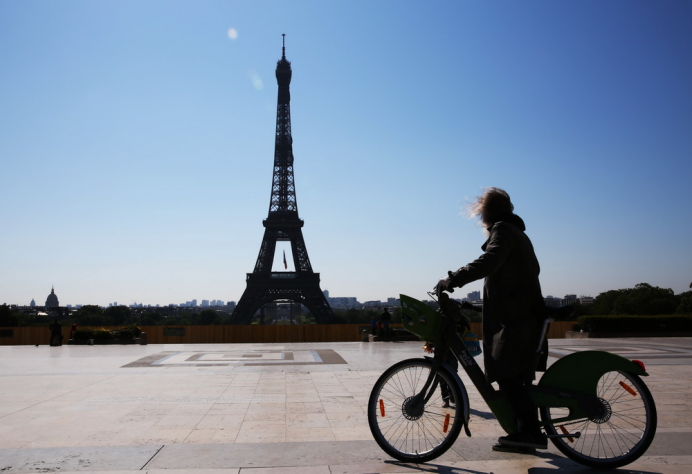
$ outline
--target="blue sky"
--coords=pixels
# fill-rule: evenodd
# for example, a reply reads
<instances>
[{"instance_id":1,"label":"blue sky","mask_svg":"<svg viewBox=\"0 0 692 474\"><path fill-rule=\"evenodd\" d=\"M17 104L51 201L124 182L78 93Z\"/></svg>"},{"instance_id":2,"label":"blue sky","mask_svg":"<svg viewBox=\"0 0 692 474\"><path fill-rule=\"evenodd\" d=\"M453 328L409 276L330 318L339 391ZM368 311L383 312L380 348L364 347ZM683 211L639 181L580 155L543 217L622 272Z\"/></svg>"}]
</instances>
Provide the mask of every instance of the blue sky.
<instances>
[{"instance_id":1,"label":"blue sky","mask_svg":"<svg viewBox=\"0 0 692 474\"><path fill-rule=\"evenodd\" d=\"M32 297L42 305L53 284L62 304L175 304L194 299L239 300L257 257L269 204L277 91L274 70L281 53L281 34L286 33L286 54L293 67L291 108L297 202L311 264L332 296L356 296L361 302L407 294L422 299L438 278L479 256L483 231L461 213L463 206L490 185L507 189L524 220L542 266L541 281L545 295L591 295L644 282L682 292L692 283L692 4L685 1L480 2L364 1L63 1L0 1L0 222L0 303L28 304ZM455 294L481 289L478 281Z\"/></svg>"}]
</instances>

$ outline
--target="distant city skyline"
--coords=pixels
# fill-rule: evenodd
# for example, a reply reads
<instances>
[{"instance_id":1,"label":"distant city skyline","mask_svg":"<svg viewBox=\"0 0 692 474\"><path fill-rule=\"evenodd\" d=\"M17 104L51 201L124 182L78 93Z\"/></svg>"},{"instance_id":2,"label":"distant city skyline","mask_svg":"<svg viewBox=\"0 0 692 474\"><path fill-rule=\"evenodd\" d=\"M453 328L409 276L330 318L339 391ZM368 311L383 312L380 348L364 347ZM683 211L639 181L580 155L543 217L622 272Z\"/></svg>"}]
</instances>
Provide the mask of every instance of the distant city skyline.
<instances>
[{"instance_id":1,"label":"distant city skyline","mask_svg":"<svg viewBox=\"0 0 692 474\"><path fill-rule=\"evenodd\" d=\"M187 307L212 307L235 305L236 300L200 299L193 298L184 302L174 303L176 302L163 303L138 302L134 301L130 303L120 303L116 301L109 301L104 304L95 302L87 303L60 303L59 306L76 308L86 305L95 305L103 307L120 306L118 305L133 307L141 305L143 307L164 307L168 306ZM399 296L394 297L390 296L383 299L361 300L355 296L332 296L329 290L324 290L325 295L332 304L332 300L354 300L359 304L364 304L370 302L379 302L385 305L389 304L393 304L393 300L398 300ZM481 291L475 291L469 292L462 295L463 288L455 290L451 297L459 299L467 299L473 301L481 300ZM2 304L21 306L33 306L44 307L48 305L35 302L35 298L32 298L30 302L26 304L15 302L3 302ZM55 291L54 285L46 299L47 304L50 299L55 303L59 303L60 297ZM577 298L577 294L567 293L562 297L556 297L552 295L544 295L544 298L549 299L554 298L560 300L570 297ZM593 295L579 295L578 298L593 298Z\"/></svg>"},{"instance_id":2,"label":"distant city skyline","mask_svg":"<svg viewBox=\"0 0 692 474\"><path fill-rule=\"evenodd\" d=\"M277 106L276 63L281 54L283 33L292 70L291 111L296 197L312 268L320 274L320 289L366 301L405 294L423 300L438 279L479 257L485 235L475 222L464 217L464 207L490 185L506 189L525 224L541 266L540 281L545 295L591 295L644 283L684 293L692 280L691 156L692 148L692 7L688 1L558 2L551 0L476 2L471 0L346 2L243 2L117 1L71 0L67 2L0 2L0 177L0 223L0 300L19 305L44 296L53 283L62 303L106 304L110 301L176 303L200 296L238 301L255 266L271 193ZM284 269L283 250L291 271L292 247L280 241L272 270ZM473 282L459 292L481 291L482 282Z\"/></svg>"}]
</instances>

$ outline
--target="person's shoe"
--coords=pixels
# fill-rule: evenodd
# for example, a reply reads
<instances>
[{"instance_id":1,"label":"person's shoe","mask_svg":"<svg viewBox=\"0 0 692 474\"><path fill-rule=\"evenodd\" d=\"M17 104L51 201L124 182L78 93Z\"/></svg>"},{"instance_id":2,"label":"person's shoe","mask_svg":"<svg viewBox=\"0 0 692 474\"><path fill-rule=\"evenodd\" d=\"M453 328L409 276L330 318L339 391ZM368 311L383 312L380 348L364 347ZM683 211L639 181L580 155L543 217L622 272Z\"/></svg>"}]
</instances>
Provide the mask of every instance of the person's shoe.
<instances>
[{"instance_id":1,"label":"person's shoe","mask_svg":"<svg viewBox=\"0 0 692 474\"><path fill-rule=\"evenodd\" d=\"M498 442L503 445L524 448L547 449L547 438L541 433L532 434L522 431L498 438Z\"/></svg>"},{"instance_id":2,"label":"person's shoe","mask_svg":"<svg viewBox=\"0 0 692 474\"><path fill-rule=\"evenodd\" d=\"M449 401L444 401L443 406L442 404L442 408L450 408L451 406Z\"/></svg>"},{"instance_id":3,"label":"person's shoe","mask_svg":"<svg viewBox=\"0 0 692 474\"><path fill-rule=\"evenodd\" d=\"M497 443L492 446L492 450L498 452L512 453L519 454L535 454L536 450L535 448L530 448L514 446L506 445L501 443Z\"/></svg>"}]
</instances>

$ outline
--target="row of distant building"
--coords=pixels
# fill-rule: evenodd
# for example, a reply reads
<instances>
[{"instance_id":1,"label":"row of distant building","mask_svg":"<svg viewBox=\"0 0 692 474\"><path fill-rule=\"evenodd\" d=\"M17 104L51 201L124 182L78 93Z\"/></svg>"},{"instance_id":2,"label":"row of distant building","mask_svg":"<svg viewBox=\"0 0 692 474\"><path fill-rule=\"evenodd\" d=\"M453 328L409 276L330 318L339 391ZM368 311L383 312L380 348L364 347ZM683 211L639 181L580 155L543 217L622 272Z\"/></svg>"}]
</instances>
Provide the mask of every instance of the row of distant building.
<instances>
[{"instance_id":1,"label":"row of distant building","mask_svg":"<svg viewBox=\"0 0 692 474\"><path fill-rule=\"evenodd\" d=\"M575 294L567 294L562 299L549 295L543 298L547 307L558 307L567 306L576 303L584 305L588 305L593 304L594 298L590 296L581 296L579 297ZM462 301L467 301L472 303L476 302L480 303L482 300L480 291L473 291L475 292L468 293L466 298L463 298Z\"/></svg>"},{"instance_id":2,"label":"row of distant building","mask_svg":"<svg viewBox=\"0 0 692 474\"><path fill-rule=\"evenodd\" d=\"M202 300L198 305L198 300L194 299L183 303L166 305L170 307L200 307L204 308L209 307L217 307L226 306L235 307L236 304L233 300L226 303L222 300ZM46 299L44 307L49 308L56 308L60 306L58 297L55 292L54 287L52 287L51 292ZM136 307L140 308L147 307L160 307L160 305L145 305L141 303L134 303L129 307ZM28 306L32 308L40 307L33 298ZM66 305L67 308L79 308L84 305L78 304L76 305ZM108 307L119 306L117 302L108 303Z\"/></svg>"},{"instance_id":3,"label":"row of distant building","mask_svg":"<svg viewBox=\"0 0 692 474\"><path fill-rule=\"evenodd\" d=\"M369 308L378 308L399 306L400 300L396 298L388 298L386 302L375 300L373 301L359 302L356 297L330 297L328 289L323 292L332 309ZM566 306L577 303L584 305L593 304L594 298L590 296L581 296L579 297L575 294L569 294L561 298L548 295L544 299L547 307L557 307ZM467 301L479 307L482 303L482 299L480 290L468 293L466 297L461 299L461 301Z\"/></svg>"},{"instance_id":4,"label":"row of distant building","mask_svg":"<svg viewBox=\"0 0 692 474\"><path fill-rule=\"evenodd\" d=\"M367 301L362 303L358 301L356 297L330 297L328 290L324 290L323 293L328 302L333 309L372 308L392 307L399 305L399 299L395 298L388 298L386 302L377 300ZM549 296L544 297L546 306L553 307L559 307L577 303L584 305L593 304L594 298L590 296L581 296L579 297L575 294L569 294L561 298ZM170 307L214 308L223 307L227 309L233 309L236 305L235 301L224 302L223 300L202 300L198 305L198 300L194 299L183 303L166 305ZM47 308L59 307L59 300L55 292L54 287L52 287L51 292L46 299L45 306ZM466 298L462 298L462 301L467 301L473 303L480 304L482 300L480 291L474 291L467 294ZM153 308L160 307L160 305L147 305L140 303L134 303L129 307L144 308L148 307ZM34 308L38 306L33 298L29 306ZM108 303L108 307L118 306L118 302ZM76 308L81 308L82 304L73 306ZM72 305L66 305L67 308L72 308Z\"/></svg>"}]
</instances>

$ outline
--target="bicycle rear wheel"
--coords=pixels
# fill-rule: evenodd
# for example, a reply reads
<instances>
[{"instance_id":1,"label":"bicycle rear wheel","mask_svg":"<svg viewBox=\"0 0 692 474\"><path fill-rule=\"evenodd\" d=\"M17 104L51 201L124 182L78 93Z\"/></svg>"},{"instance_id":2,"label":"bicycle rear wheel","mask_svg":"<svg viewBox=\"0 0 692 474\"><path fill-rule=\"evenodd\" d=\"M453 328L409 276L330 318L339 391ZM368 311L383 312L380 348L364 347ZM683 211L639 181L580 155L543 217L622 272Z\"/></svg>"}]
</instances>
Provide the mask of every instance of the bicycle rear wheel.
<instances>
[{"instance_id":1,"label":"bicycle rear wheel","mask_svg":"<svg viewBox=\"0 0 692 474\"><path fill-rule=\"evenodd\" d=\"M436 373L440 379L429 388L424 405L416 405L414 398L423 388L432 370L432 361L425 359L409 359L396 364L385 371L373 387L368 404L368 421L373 436L382 449L394 458L404 462L425 462L439 456L449 449L457 438L464 422L463 399L456 381L444 367ZM451 397L449 408L444 407L443 384L447 386L449 391L444 395Z\"/></svg>"},{"instance_id":2,"label":"bicycle rear wheel","mask_svg":"<svg viewBox=\"0 0 692 474\"><path fill-rule=\"evenodd\" d=\"M596 419L582 419L555 425L550 420L561 418L567 415L567 409L542 407L540 413L548 435L572 433L581 432L580 438L550 438L554 445L565 455L578 463L595 468L616 468L633 462L645 452L654 438L657 422L656 408L652 396L643 381L636 375L613 370L603 375L598 382L597 395L603 405L603 415Z\"/></svg>"}]
</instances>

